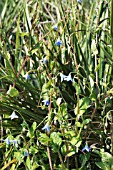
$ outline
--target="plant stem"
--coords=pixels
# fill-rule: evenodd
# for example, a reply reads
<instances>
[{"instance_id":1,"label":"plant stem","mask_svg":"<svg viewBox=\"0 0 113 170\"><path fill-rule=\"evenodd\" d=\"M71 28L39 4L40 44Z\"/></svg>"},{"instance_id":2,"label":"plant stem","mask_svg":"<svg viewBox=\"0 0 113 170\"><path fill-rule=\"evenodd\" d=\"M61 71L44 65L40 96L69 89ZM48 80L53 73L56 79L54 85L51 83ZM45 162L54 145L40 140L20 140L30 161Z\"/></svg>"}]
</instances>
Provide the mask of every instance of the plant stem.
<instances>
[{"instance_id":1,"label":"plant stem","mask_svg":"<svg viewBox=\"0 0 113 170\"><path fill-rule=\"evenodd\" d=\"M58 155L61 163L62 165L62 170L65 170L66 169L61 155L59 151L58 150Z\"/></svg>"},{"instance_id":2,"label":"plant stem","mask_svg":"<svg viewBox=\"0 0 113 170\"><path fill-rule=\"evenodd\" d=\"M1 128L0 132L1 130L1 140L3 136L3 129L2 120L2 116L0 114L0 122L1 126L0 124ZM1 141L2 143L2 140Z\"/></svg>"},{"instance_id":3,"label":"plant stem","mask_svg":"<svg viewBox=\"0 0 113 170\"><path fill-rule=\"evenodd\" d=\"M111 36L112 50L112 60L113 58L113 0L111 0L111 16L110 20L111 18L110 23L110 30ZM113 156L113 113L111 110L111 153ZM111 78L111 83L113 86L113 81ZM113 107L113 98L112 101L112 106L110 107ZM113 67L111 73L112 76L113 71Z\"/></svg>"},{"instance_id":4,"label":"plant stem","mask_svg":"<svg viewBox=\"0 0 113 170\"><path fill-rule=\"evenodd\" d=\"M47 147L47 151L49 160L50 170L53 170L52 162L50 153L50 149L48 145Z\"/></svg>"}]
</instances>

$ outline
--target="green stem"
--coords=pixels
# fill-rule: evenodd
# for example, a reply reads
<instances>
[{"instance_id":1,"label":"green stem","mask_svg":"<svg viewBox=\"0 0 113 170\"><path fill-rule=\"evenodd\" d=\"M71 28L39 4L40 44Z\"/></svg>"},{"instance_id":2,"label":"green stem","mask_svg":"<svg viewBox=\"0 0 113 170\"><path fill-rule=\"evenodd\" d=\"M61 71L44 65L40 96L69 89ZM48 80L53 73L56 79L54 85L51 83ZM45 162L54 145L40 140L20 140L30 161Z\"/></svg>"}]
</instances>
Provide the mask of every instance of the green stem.
<instances>
[{"instance_id":1,"label":"green stem","mask_svg":"<svg viewBox=\"0 0 113 170\"><path fill-rule=\"evenodd\" d=\"M61 155L59 151L58 150L58 155L61 163L62 165L62 170L65 170L66 169Z\"/></svg>"}]
</instances>

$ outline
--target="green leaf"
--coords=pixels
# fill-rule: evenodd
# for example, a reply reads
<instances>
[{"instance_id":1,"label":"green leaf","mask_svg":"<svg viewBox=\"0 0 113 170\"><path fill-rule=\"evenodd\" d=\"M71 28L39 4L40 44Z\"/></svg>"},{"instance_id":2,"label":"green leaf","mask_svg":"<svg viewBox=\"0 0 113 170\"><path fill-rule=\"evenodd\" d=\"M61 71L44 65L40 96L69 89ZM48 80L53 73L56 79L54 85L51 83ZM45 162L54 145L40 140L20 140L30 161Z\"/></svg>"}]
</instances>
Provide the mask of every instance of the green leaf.
<instances>
[{"instance_id":1,"label":"green leaf","mask_svg":"<svg viewBox=\"0 0 113 170\"><path fill-rule=\"evenodd\" d=\"M31 164L29 156L28 156L26 160L26 166L27 166L29 170L31 169Z\"/></svg>"},{"instance_id":2,"label":"green leaf","mask_svg":"<svg viewBox=\"0 0 113 170\"><path fill-rule=\"evenodd\" d=\"M56 102L58 106L61 104L62 98L58 98Z\"/></svg>"},{"instance_id":3,"label":"green leaf","mask_svg":"<svg viewBox=\"0 0 113 170\"><path fill-rule=\"evenodd\" d=\"M19 93L17 89L11 86L10 85L8 92L7 90L7 94L11 96L11 97L15 97L19 96Z\"/></svg>"},{"instance_id":4,"label":"green leaf","mask_svg":"<svg viewBox=\"0 0 113 170\"><path fill-rule=\"evenodd\" d=\"M53 143L59 146L61 145L62 141L61 137L59 136L62 135L58 132L52 132L50 136L51 140L52 138Z\"/></svg>"},{"instance_id":5,"label":"green leaf","mask_svg":"<svg viewBox=\"0 0 113 170\"><path fill-rule=\"evenodd\" d=\"M90 75L89 74L90 85L92 89L94 87L94 83L95 83L92 77L94 76Z\"/></svg>"},{"instance_id":6,"label":"green leaf","mask_svg":"<svg viewBox=\"0 0 113 170\"><path fill-rule=\"evenodd\" d=\"M82 141L80 141L75 145L77 149L78 148L81 146Z\"/></svg>"},{"instance_id":7,"label":"green leaf","mask_svg":"<svg viewBox=\"0 0 113 170\"><path fill-rule=\"evenodd\" d=\"M79 122L76 122L76 126L79 127L83 127L83 124Z\"/></svg>"},{"instance_id":8,"label":"green leaf","mask_svg":"<svg viewBox=\"0 0 113 170\"><path fill-rule=\"evenodd\" d=\"M35 122L33 122L32 127L33 131L35 131L37 126L37 123Z\"/></svg>"},{"instance_id":9,"label":"green leaf","mask_svg":"<svg viewBox=\"0 0 113 170\"><path fill-rule=\"evenodd\" d=\"M76 92L77 95L81 94L80 84L79 86L75 81L73 84L74 88L75 86Z\"/></svg>"},{"instance_id":10,"label":"green leaf","mask_svg":"<svg viewBox=\"0 0 113 170\"><path fill-rule=\"evenodd\" d=\"M72 137L70 142L74 147L75 145L78 141L79 139L76 137Z\"/></svg>"},{"instance_id":11,"label":"green leaf","mask_svg":"<svg viewBox=\"0 0 113 170\"><path fill-rule=\"evenodd\" d=\"M40 143L46 145L47 147L49 140L50 142L50 138L45 134L41 133L39 138L38 138Z\"/></svg>"},{"instance_id":12,"label":"green leaf","mask_svg":"<svg viewBox=\"0 0 113 170\"><path fill-rule=\"evenodd\" d=\"M108 170L108 169L104 163L100 162L96 162L95 164L101 169L104 170ZM110 170L110 169L109 168L109 170Z\"/></svg>"},{"instance_id":13,"label":"green leaf","mask_svg":"<svg viewBox=\"0 0 113 170\"><path fill-rule=\"evenodd\" d=\"M14 152L14 156L17 160L18 161L22 163L23 161L23 156L21 152Z\"/></svg>"},{"instance_id":14,"label":"green leaf","mask_svg":"<svg viewBox=\"0 0 113 170\"><path fill-rule=\"evenodd\" d=\"M38 148L37 150L36 145L35 147L34 145L30 147L29 152L34 155L34 154L38 153Z\"/></svg>"},{"instance_id":15,"label":"green leaf","mask_svg":"<svg viewBox=\"0 0 113 170\"><path fill-rule=\"evenodd\" d=\"M82 115L87 109L89 105L90 100L89 97L85 97L81 99L80 98L79 105L79 114ZM78 102L77 105L75 109L75 111L74 109L76 116L78 113Z\"/></svg>"},{"instance_id":16,"label":"green leaf","mask_svg":"<svg viewBox=\"0 0 113 170\"><path fill-rule=\"evenodd\" d=\"M7 10L6 11L7 7L8 0L6 0L1 14L1 19L3 19Z\"/></svg>"},{"instance_id":17,"label":"green leaf","mask_svg":"<svg viewBox=\"0 0 113 170\"><path fill-rule=\"evenodd\" d=\"M66 157L70 157L76 153L75 151L73 151L69 152L66 156Z\"/></svg>"},{"instance_id":18,"label":"green leaf","mask_svg":"<svg viewBox=\"0 0 113 170\"><path fill-rule=\"evenodd\" d=\"M98 53L98 49L97 49L95 40L92 40L92 44L91 48L93 53L93 55L97 55Z\"/></svg>"},{"instance_id":19,"label":"green leaf","mask_svg":"<svg viewBox=\"0 0 113 170\"><path fill-rule=\"evenodd\" d=\"M89 123L91 120L92 119L85 119L83 122L84 125Z\"/></svg>"},{"instance_id":20,"label":"green leaf","mask_svg":"<svg viewBox=\"0 0 113 170\"><path fill-rule=\"evenodd\" d=\"M34 133L36 129L37 124L38 123L34 122L33 123L27 134L27 136L30 136L28 137L33 138L34 137Z\"/></svg>"}]
</instances>

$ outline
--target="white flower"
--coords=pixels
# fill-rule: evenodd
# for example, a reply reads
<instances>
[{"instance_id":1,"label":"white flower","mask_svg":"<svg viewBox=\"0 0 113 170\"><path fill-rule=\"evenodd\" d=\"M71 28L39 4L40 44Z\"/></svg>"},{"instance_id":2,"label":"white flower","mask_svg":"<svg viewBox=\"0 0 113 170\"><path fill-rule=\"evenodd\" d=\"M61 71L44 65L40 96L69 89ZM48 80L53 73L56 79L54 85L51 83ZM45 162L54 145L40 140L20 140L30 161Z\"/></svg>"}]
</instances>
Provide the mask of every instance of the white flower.
<instances>
[{"instance_id":1,"label":"white flower","mask_svg":"<svg viewBox=\"0 0 113 170\"><path fill-rule=\"evenodd\" d=\"M14 110L10 116L8 116L12 119L10 120L17 118L18 118L18 117L15 112Z\"/></svg>"}]
</instances>

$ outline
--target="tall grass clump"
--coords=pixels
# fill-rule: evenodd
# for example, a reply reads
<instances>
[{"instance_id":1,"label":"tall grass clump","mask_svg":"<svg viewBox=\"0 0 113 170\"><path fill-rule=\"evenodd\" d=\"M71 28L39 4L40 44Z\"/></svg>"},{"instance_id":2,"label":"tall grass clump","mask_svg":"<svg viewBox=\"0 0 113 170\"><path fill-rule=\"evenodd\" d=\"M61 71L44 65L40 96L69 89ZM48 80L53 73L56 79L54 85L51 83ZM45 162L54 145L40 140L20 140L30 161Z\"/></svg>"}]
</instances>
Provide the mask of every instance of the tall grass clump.
<instances>
[{"instance_id":1,"label":"tall grass clump","mask_svg":"<svg viewBox=\"0 0 113 170\"><path fill-rule=\"evenodd\" d=\"M0 3L0 128L1 135L0 148L1 152L0 157L0 166L1 170L7 169L16 170L33 170L37 169L48 170L78 170L113 169L113 108L113 87L113 71L112 67L113 63L113 0L79 0L75 1L61 0L50 1L46 0L41 1L35 0L15 0L5 0Z\"/></svg>"}]
</instances>

